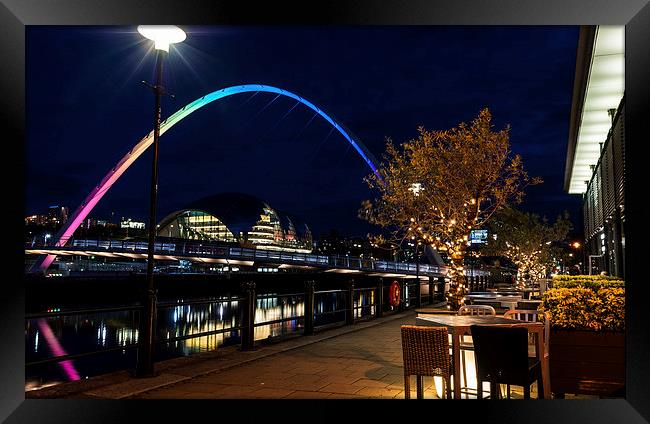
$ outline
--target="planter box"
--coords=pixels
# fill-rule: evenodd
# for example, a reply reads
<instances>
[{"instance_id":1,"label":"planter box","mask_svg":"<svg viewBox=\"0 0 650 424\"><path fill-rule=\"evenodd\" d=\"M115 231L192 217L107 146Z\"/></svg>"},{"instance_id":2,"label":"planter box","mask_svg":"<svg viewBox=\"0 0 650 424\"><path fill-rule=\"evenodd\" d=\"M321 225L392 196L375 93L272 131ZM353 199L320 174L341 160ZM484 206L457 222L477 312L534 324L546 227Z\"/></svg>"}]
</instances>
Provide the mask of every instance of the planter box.
<instances>
[{"instance_id":1,"label":"planter box","mask_svg":"<svg viewBox=\"0 0 650 424\"><path fill-rule=\"evenodd\" d=\"M551 390L557 398L561 398L565 393L590 395L623 397L625 384L625 332L603 332L572 330L552 330L550 336L549 366L550 372Z\"/></svg>"}]
</instances>

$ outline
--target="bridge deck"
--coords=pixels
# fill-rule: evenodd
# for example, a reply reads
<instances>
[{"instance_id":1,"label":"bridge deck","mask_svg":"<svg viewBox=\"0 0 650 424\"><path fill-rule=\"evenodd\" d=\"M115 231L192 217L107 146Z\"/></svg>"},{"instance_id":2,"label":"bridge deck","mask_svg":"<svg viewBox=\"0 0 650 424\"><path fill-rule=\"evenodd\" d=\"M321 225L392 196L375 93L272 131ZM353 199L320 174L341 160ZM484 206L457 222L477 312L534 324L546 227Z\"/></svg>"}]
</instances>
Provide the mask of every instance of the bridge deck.
<instances>
[{"instance_id":1,"label":"bridge deck","mask_svg":"<svg viewBox=\"0 0 650 424\"><path fill-rule=\"evenodd\" d=\"M254 249L222 246L191 242L185 243L165 243L157 242L155 246L155 259L161 261L174 261L185 259L199 263L217 263L250 266L261 264L273 264L283 268L293 267L320 270L326 272L361 272L371 275L391 277L407 276L426 276L441 277L447 274L446 267L424 264L406 263L348 256L332 256L298 252L290 252L266 249ZM73 255L118 258L147 259L147 243L115 240L74 240L70 246L61 247L51 246L44 246L25 249L26 254L55 254L61 256L69 256ZM486 270L474 270L474 275L488 275Z\"/></svg>"}]
</instances>

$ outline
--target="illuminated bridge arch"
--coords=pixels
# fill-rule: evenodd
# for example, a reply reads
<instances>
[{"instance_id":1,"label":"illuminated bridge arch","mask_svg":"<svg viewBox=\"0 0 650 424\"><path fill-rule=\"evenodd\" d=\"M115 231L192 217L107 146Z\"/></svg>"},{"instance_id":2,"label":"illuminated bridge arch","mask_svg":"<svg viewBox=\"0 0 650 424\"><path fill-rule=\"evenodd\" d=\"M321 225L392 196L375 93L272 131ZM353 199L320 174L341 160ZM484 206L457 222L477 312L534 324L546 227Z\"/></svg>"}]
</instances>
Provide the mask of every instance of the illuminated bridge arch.
<instances>
[{"instance_id":1,"label":"illuminated bridge arch","mask_svg":"<svg viewBox=\"0 0 650 424\"><path fill-rule=\"evenodd\" d=\"M268 92L292 98L313 110L331 124L355 149L374 173L381 179L373 160L373 155L362 143L340 124L329 115L309 101L298 95L286 90L266 85L251 84L228 87L210 93L190 103L176 112L161 123L160 136L190 114L212 102L232 95L249 92ZM140 155L153 143L153 129L119 161L90 193L58 233L55 239L55 246L60 247L66 245L74 232L103 196ZM38 259L31 268L31 272L45 271L55 259L56 255L47 255Z\"/></svg>"}]
</instances>

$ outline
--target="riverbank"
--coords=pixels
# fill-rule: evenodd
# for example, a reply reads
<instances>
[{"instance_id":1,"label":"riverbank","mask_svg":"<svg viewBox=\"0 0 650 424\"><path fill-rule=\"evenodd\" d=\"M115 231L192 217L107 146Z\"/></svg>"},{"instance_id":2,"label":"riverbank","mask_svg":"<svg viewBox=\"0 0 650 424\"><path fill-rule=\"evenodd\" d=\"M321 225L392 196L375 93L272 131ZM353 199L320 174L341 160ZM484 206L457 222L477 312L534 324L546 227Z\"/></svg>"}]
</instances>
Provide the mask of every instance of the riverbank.
<instances>
[{"instance_id":1,"label":"riverbank","mask_svg":"<svg viewBox=\"0 0 650 424\"><path fill-rule=\"evenodd\" d=\"M315 366L322 358L337 357L330 365L334 368L352 365L347 352L337 347L338 343L332 339L354 333L353 337L360 342L375 344L376 349L383 350L383 346L391 351L389 372L379 378L380 380L390 374L392 380L395 375L401 376L401 346L398 346L399 356L395 352L395 343L386 344L377 342L377 335L403 323L413 323L416 312L411 310L382 318L319 332L312 336L299 336L275 343L260 343L254 351L241 351L238 346L231 346L219 349L213 352L206 352L156 363L155 368L157 375L151 378L134 378L130 371L122 371L26 392L25 397L29 399L63 398L74 399L97 398L120 399L142 397L188 397L180 394L178 385L182 383L194 384L199 379L228 371L230 375L237 374L236 369L260 360L274 356L281 360L282 354L306 348L311 346L320 353L311 358L302 354L302 370L323 371L322 366ZM256 392L258 396L271 391L258 392L265 384L250 383L253 385L224 384L220 389L228 389L230 385L231 392L220 390L221 396L250 397ZM369 379L367 387L362 380L357 385L366 392L379 384L374 377ZM297 389L290 392L303 392L299 387L306 388L305 379L310 381L314 377L297 377ZM295 372L297 367L277 371L286 377L297 376L304 374ZM378 360L384 354L367 350L367 358L360 361ZM320 392L314 389L311 394L315 397L324 397L322 393L333 394L337 392ZM168 393L157 392L166 389L172 390ZM387 393L397 394L392 388ZM338 382L351 380L351 376ZM235 378L241 383L246 379ZM326 377L323 382L330 381ZM241 389L248 386L248 390Z\"/></svg>"}]
</instances>

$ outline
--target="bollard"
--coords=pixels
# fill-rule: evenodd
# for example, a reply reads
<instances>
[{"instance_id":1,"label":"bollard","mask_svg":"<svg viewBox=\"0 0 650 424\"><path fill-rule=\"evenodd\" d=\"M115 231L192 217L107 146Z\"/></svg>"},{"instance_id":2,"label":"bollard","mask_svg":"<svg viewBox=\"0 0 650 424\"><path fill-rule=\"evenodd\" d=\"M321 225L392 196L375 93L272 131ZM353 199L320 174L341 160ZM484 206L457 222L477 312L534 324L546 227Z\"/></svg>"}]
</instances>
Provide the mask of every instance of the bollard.
<instances>
[{"instance_id":1,"label":"bollard","mask_svg":"<svg viewBox=\"0 0 650 424\"><path fill-rule=\"evenodd\" d=\"M420 308L422 307L422 284L420 279L419 277L416 279L417 283L417 307Z\"/></svg>"},{"instance_id":2,"label":"bollard","mask_svg":"<svg viewBox=\"0 0 650 424\"><path fill-rule=\"evenodd\" d=\"M350 325L354 324L354 281L353 279L349 281L349 285L348 289L347 298L346 325Z\"/></svg>"},{"instance_id":3,"label":"bollard","mask_svg":"<svg viewBox=\"0 0 650 424\"><path fill-rule=\"evenodd\" d=\"M135 377L152 377L156 375L154 369L154 349L156 337L157 299L157 289L147 290L147 300L144 308L139 311L139 324L141 336L138 344L136 362ZM145 316L148 312L150 316Z\"/></svg>"},{"instance_id":4,"label":"bollard","mask_svg":"<svg viewBox=\"0 0 650 424\"><path fill-rule=\"evenodd\" d=\"M305 296L304 319L304 335L313 335L314 329L314 295L315 283L313 280L305 281Z\"/></svg>"},{"instance_id":5,"label":"bollard","mask_svg":"<svg viewBox=\"0 0 650 424\"><path fill-rule=\"evenodd\" d=\"M241 350L254 350L254 324L256 300L256 296L255 292L256 284L253 282L244 282L242 285L242 290L245 296L244 305L242 311L241 346Z\"/></svg>"},{"instance_id":6,"label":"bollard","mask_svg":"<svg viewBox=\"0 0 650 424\"><path fill-rule=\"evenodd\" d=\"M428 298L428 302L430 305L433 304L434 299L433 290L434 285L432 276L429 276L428 279L429 293Z\"/></svg>"}]
</instances>

